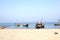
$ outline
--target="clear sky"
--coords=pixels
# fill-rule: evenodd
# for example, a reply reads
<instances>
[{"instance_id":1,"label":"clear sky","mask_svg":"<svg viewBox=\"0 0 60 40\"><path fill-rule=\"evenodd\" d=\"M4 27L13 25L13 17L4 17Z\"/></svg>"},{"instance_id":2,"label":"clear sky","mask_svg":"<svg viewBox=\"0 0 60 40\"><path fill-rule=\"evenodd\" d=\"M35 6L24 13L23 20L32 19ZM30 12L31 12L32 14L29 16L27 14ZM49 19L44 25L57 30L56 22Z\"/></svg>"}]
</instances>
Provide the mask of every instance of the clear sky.
<instances>
[{"instance_id":1,"label":"clear sky","mask_svg":"<svg viewBox=\"0 0 60 40\"><path fill-rule=\"evenodd\" d=\"M41 21L41 19L42 19L42 21L44 21L44 22L52 22L53 21L53 22L56 21L60 19L60 0L0 0L0 22L36 22L36 21ZM43 18L43 19L42 19Z\"/></svg>"}]
</instances>

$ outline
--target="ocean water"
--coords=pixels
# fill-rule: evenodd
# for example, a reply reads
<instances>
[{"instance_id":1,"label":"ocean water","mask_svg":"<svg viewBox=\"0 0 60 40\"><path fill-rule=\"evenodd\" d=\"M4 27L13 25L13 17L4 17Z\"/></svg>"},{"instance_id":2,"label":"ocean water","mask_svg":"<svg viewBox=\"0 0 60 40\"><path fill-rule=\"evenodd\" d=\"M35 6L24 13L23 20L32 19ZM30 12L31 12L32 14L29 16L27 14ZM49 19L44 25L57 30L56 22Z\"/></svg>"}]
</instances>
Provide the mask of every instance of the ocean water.
<instances>
[{"instance_id":1,"label":"ocean water","mask_svg":"<svg viewBox=\"0 0 60 40\"><path fill-rule=\"evenodd\" d=\"M44 29L60 29L60 26L55 26L53 25L57 22L43 22L44 24ZM0 23L0 26L8 26L7 29L15 29L16 28L15 23ZM35 25L36 23L31 22L33 23L28 23L29 24L29 28L27 29L35 29ZM26 23L20 23L19 29L25 29L27 27L23 27L23 24L27 24Z\"/></svg>"}]
</instances>

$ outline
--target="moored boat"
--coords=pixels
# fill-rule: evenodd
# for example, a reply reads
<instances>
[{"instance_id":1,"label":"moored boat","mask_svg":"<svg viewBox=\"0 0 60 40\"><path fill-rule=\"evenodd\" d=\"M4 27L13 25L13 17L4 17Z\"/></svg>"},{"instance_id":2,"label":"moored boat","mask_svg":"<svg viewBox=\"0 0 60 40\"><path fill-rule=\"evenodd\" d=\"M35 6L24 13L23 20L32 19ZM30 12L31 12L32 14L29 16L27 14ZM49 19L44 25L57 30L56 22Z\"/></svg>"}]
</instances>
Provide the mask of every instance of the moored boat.
<instances>
[{"instance_id":1,"label":"moored boat","mask_svg":"<svg viewBox=\"0 0 60 40\"><path fill-rule=\"evenodd\" d=\"M60 24L56 23L58 24L53 24L56 26L60 26Z\"/></svg>"},{"instance_id":2,"label":"moored boat","mask_svg":"<svg viewBox=\"0 0 60 40\"><path fill-rule=\"evenodd\" d=\"M35 26L36 29L44 28L44 24L41 22L37 22Z\"/></svg>"},{"instance_id":3,"label":"moored boat","mask_svg":"<svg viewBox=\"0 0 60 40\"><path fill-rule=\"evenodd\" d=\"M19 23L15 23L15 26L18 27L21 25Z\"/></svg>"},{"instance_id":4,"label":"moored boat","mask_svg":"<svg viewBox=\"0 0 60 40\"><path fill-rule=\"evenodd\" d=\"M60 20L58 20L58 23L54 24L56 26L60 26Z\"/></svg>"},{"instance_id":5,"label":"moored boat","mask_svg":"<svg viewBox=\"0 0 60 40\"><path fill-rule=\"evenodd\" d=\"M28 28L29 24L25 24L22 26Z\"/></svg>"},{"instance_id":6,"label":"moored boat","mask_svg":"<svg viewBox=\"0 0 60 40\"><path fill-rule=\"evenodd\" d=\"M0 29L4 29L8 27L6 26L0 26Z\"/></svg>"}]
</instances>

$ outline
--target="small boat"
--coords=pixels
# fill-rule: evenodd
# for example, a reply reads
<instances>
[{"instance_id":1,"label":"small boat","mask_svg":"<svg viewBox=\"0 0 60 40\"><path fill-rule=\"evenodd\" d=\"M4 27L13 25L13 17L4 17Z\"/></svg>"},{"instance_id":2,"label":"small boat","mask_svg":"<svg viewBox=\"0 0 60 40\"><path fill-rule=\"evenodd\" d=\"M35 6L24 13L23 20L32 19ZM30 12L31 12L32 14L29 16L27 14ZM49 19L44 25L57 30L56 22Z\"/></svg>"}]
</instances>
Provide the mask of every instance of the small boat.
<instances>
[{"instance_id":1,"label":"small boat","mask_svg":"<svg viewBox=\"0 0 60 40\"><path fill-rule=\"evenodd\" d=\"M44 26L42 22L37 22L35 26L36 29L44 28Z\"/></svg>"},{"instance_id":2,"label":"small boat","mask_svg":"<svg viewBox=\"0 0 60 40\"><path fill-rule=\"evenodd\" d=\"M6 26L0 26L0 29L4 29L8 27Z\"/></svg>"},{"instance_id":3,"label":"small boat","mask_svg":"<svg viewBox=\"0 0 60 40\"><path fill-rule=\"evenodd\" d=\"M58 20L58 23L54 24L56 26L60 26L60 20Z\"/></svg>"},{"instance_id":4,"label":"small boat","mask_svg":"<svg viewBox=\"0 0 60 40\"><path fill-rule=\"evenodd\" d=\"M29 24L25 24L22 26L28 28Z\"/></svg>"},{"instance_id":5,"label":"small boat","mask_svg":"<svg viewBox=\"0 0 60 40\"><path fill-rule=\"evenodd\" d=\"M56 26L60 26L60 24L53 24Z\"/></svg>"},{"instance_id":6,"label":"small boat","mask_svg":"<svg viewBox=\"0 0 60 40\"><path fill-rule=\"evenodd\" d=\"M19 23L15 23L15 26L18 27L21 25Z\"/></svg>"}]
</instances>

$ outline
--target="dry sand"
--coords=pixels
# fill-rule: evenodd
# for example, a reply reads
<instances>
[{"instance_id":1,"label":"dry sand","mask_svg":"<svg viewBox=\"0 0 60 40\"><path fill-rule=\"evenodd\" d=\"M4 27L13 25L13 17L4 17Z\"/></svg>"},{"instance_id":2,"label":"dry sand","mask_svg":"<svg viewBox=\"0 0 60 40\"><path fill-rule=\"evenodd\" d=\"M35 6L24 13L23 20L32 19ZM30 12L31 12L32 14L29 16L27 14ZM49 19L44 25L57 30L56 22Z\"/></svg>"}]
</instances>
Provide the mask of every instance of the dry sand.
<instances>
[{"instance_id":1,"label":"dry sand","mask_svg":"<svg viewBox=\"0 0 60 40\"><path fill-rule=\"evenodd\" d=\"M60 40L60 29L0 29L0 40ZM53 34L56 32L58 32L58 34Z\"/></svg>"}]
</instances>

